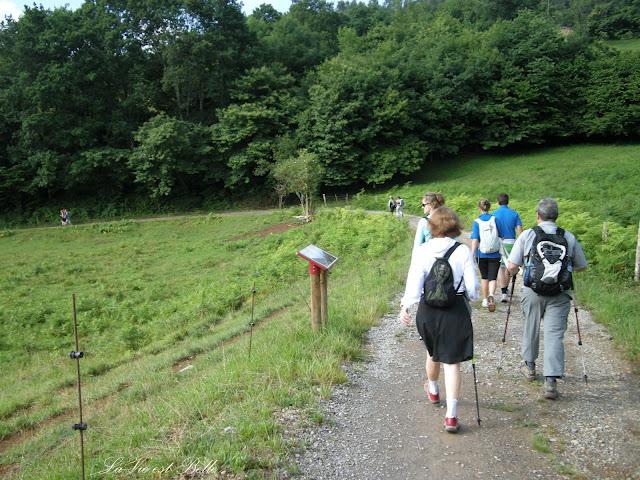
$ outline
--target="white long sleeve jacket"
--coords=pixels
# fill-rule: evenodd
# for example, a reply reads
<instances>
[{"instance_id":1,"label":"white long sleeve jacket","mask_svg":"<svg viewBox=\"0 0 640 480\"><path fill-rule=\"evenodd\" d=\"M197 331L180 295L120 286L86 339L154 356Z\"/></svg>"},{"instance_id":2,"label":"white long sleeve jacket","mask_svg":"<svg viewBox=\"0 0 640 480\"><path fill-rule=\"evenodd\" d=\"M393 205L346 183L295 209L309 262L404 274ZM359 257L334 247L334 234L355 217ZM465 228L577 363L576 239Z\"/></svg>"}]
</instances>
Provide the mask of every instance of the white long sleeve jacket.
<instances>
[{"instance_id":1,"label":"white long sleeve jacket","mask_svg":"<svg viewBox=\"0 0 640 480\"><path fill-rule=\"evenodd\" d=\"M444 256L449 248L454 244L455 240L448 237L442 238L432 238L427 242L415 248L413 252L411 263L407 278L405 293L401 300L402 307L409 307L420 300L424 282L436 258ZM470 300L475 300L479 298L479 285L476 273L476 267L468 247L463 244L458 246L449 259L454 278L454 286L457 287L461 278L465 278L458 291L461 293L466 291Z\"/></svg>"}]
</instances>

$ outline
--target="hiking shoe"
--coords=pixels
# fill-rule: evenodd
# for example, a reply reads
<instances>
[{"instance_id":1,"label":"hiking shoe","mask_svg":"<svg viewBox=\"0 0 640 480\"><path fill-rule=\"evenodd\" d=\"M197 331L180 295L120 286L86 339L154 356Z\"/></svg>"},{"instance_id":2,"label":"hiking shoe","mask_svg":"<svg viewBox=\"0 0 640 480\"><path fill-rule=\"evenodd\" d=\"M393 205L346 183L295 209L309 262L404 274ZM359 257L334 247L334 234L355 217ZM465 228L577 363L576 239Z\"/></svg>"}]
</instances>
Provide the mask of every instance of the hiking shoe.
<instances>
[{"instance_id":1,"label":"hiking shoe","mask_svg":"<svg viewBox=\"0 0 640 480\"><path fill-rule=\"evenodd\" d=\"M433 404L437 404L441 402L440 401L439 393L433 394L429 391L428 384L424 384L424 389L427 394L429 402Z\"/></svg>"},{"instance_id":2,"label":"hiking shoe","mask_svg":"<svg viewBox=\"0 0 640 480\"><path fill-rule=\"evenodd\" d=\"M528 381L533 381L536 379L535 364L536 363L530 362L523 362L520 367L520 371L525 377Z\"/></svg>"},{"instance_id":3,"label":"hiking shoe","mask_svg":"<svg viewBox=\"0 0 640 480\"><path fill-rule=\"evenodd\" d=\"M488 306L488 301L485 297L482 301L482 306L483 308L487 308Z\"/></svg>"},{"instance_id":4,"label":"hiking shoe","mask_svg":"<svg viewBox=\"0 0 640 480\"><path fill-rule=\"evenodd\" d=\"M496 309L496 307L493 296L489 296L487 300L488 302L488 303L487 307L489 312L494 312Z\"/></svg>"},{"instance_id":5,"label":"hiking shoe","mask_svg":"<svg viewBox=\"0 0 640 480\"><path fill-rule=\"evenodd\" d=\"M444 423L445 429L447 432L452 433L457 433L459 429L459 426L457 417L445 417Z\"/></svg>"},{"instance_id":6,"label":"hiking shoe","mask_svg":"<svg viewBox=\"0 0 640 480\"><path fill-rule=\"evenodd\" d=\"M555 378L546 377L544 384L544 397L547 399L554 400L558 398L557 383Z\"/></svg>"},{"instance_id":7,"label":"hiking shoe","mask_svg":"<svg viewBox=\"0 0 640 480\"><path fill-rule=\"evenodd\" d=\"M506 293L502 293L501 296L501 300L499 300L503 303L508 303L508 294Z\"/></svg>"}]
</instances>

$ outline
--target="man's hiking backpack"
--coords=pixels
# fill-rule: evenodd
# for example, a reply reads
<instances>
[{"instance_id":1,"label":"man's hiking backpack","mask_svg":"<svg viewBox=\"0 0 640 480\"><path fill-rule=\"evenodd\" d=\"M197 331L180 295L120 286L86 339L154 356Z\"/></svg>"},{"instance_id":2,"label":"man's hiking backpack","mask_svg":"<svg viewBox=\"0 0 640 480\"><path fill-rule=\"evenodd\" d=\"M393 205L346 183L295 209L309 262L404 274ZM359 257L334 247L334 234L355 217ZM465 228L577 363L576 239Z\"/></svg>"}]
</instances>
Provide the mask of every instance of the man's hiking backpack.
<instances>
[{"instance_id":1,"label":"man's hiking backpack","mask_svg":"<svg viewBox=\"0 0 640 480\"><path fill-rule=\"evenodd\" d=\"M480 240L479 247L480 252L486 254L498 252L500 249L500 240L498 235L498 231L494 216L491 216L489 220L477 219L474 221L478 223Z\"/></svg>"},{"instance_id":2,"label":"man's hiking backpack","mask_svg":"<svg viewBox=\"0 0 640 480\"><path fill-rule=\"evenodd\" d=\"M437 257L431 269L424 282L424 302L430 306L440 308L447 308L453 305L459 288L463 280L462 277L457 287L454 287L453 280L453 272L449 260L450 256L461 243L457 242L445 253L444 257Z\"/></svg>"},{"instance_id":3,"label":"man's hiking backpack","mask_svg":"<svg viewBox=\"0 0 640 480\"><path fill-rule=\"evenodd\" d=\"M539 295L550 296L572 289L572 276L569 266L568 243L564 235L564 230L558 227L555 234L547 234L537 225L533 229L536 235L525 264L524 285L530 288Z\"/></svg>"}]
</instances>

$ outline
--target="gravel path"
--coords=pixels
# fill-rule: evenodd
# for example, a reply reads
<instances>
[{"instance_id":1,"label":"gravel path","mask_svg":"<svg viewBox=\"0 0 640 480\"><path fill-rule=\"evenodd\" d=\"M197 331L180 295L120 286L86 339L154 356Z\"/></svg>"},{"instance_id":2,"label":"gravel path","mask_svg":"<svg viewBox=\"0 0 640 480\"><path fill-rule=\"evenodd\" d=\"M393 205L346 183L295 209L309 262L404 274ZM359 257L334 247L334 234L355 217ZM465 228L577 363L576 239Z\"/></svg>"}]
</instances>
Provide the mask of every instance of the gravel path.
<instances>
[{"instance_id":1,"label":"gravel path","mask_svg":"<svg viewBox=\"0 0 640 480\"><path fill-rule=\"evenodd\" d=\"M296 433L306 448L297 452L292 460L298 466L300 479L411 479L437 475L446 478L473 479L478 478L541 478L640 479L640 384L630 365L615 352L605 328L593 322L588 311L580 310L579 315L583 345L577 347L575 317L571 316L566 337L566 378L558 382L560 398L555 401L542 399L542 382L528 383L518 372L522 315L517 284L506 343L501 342L507 306L500 303L496 312L490 313L475 303L473 314L481 426L477 426L472 370L469 362L463 364L462 397L459 404L461 431L456 435L446 433L443 428L444 406L432 406L425 400L424 347L415 329L402 326L397 320L399 297L394 300L394 310L368 333L368 362L346 365L348 382L335 388L331 399L322 403L326 422L319 426ZM583 382L582 352L589 382Z\"/></svg>"}]
</instances>

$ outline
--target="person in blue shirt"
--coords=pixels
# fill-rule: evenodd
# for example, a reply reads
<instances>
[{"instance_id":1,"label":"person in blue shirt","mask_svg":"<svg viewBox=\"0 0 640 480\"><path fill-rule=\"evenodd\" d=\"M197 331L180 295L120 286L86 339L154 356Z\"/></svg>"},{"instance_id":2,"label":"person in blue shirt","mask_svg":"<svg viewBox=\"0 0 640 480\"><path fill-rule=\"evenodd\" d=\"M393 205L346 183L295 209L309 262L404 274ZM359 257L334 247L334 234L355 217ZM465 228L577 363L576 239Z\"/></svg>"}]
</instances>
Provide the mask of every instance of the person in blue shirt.
<instances>
[{"instance_id":1,"label":"person in blue shirt","mask_svg":"<svg viewBox=\"0 0 640 480\"><path fill-rule=\"evenodd\" d=\"M502 257L498 277L498 285L501 289L501 302L508 303L508 290L509 276L507 270L507 260L517 237L522 233L522 222L518 213L514 210L508 207L509 197L507 193L500 193L497 198L499 206L493 213L500 234L501 242L501 251Z\"/></svg>"},{"instance_id":2,"label":"person in blue shirt","mask_svg":"<svg viewBox=\"0 0 640 480\"><path fill-rule=\"evenodd\" d=\"M477 258L478 265L481 275L481 285L482 307L488 308L489 312L494 312L496 308L494 297L496 286L496 281L501 259L499 238L500 234L497 226L495 217L489 213L490 203L488 199L481 199L478 204L480 215L474 222L471 236L472 244L472 254L473 258Z\"/></svg>"}]
</instances>

